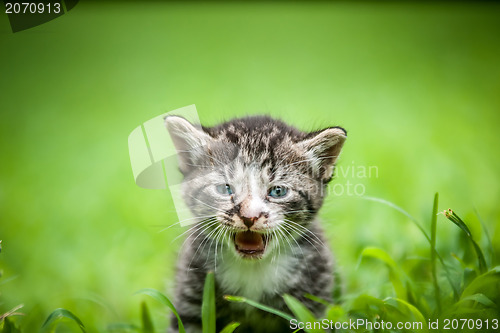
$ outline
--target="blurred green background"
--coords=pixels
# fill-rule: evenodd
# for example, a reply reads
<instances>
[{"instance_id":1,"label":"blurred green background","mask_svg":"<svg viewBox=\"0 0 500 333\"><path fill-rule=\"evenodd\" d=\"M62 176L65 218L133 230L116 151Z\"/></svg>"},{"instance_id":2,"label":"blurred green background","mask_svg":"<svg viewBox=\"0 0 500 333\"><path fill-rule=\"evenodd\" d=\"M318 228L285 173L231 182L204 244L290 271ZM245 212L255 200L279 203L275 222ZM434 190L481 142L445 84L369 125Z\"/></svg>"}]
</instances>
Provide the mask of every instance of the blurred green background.
<instances>
[{"instance_id":1,"label":"blurred green background","mask_svg":"<svg viewBox=\"0 0 500 333\"><path fill-rule=\"evenodd\" d=\"M0 237L3 247L0 257L0 314L23 302L25 317L15 319L33 333L53 309L62 306L78 314L90 331L103 331L108 324L118 322L138 323L140 297L132 294L140 288L153 287L172 295L174 266L181 240L172 240L184 230L179 227L159 232L177 220L168 191L141 189L134 184L128 155L127 136L136 127L159 114L195 103L202 123L210 126L228 118L252 114L271 114L307 131L333 125L345 126L349 136L339 166L348 172L348 166L376 167L379 175L365 178L339 175L334 184L358 184L367 196L383 198L397 204L419 219L428 231L434 192L440 192L440 209L452 207L478 229L476 208L492 236L495 250L500 256L500 134L500 5L496 3L329 2L244 2L233 3L91 2L81 1L71 12L40 26L13 35L6 14L0 14ZM357 267L360 250L369 245L382 247L398 260L428 255L428 243L406 217L386 206L345 194L329 197L321 214L344 279L347 296L367 293L381 297L387 289L386 272L375 266ZM451 251L467 258L456 227L442 217L438 218L438 251L449 260ZM163 308L152 309L166 325Z\"/></svg>"}]
</instances>

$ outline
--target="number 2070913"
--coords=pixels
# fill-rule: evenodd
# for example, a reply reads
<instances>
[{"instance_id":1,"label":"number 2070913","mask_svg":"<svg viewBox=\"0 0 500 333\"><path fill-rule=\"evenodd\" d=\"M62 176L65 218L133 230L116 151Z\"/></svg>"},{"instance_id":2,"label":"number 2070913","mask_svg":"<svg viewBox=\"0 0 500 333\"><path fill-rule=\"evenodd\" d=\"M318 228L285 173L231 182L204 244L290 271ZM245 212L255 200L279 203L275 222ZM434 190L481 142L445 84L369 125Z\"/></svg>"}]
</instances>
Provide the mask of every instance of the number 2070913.
<instances>
[{"instance_id":1,"label":"number 2070913","mask_svg":"<svg viewBox=\"0 0 500 333\"><path fill-rule=\"evenodd\" d=\"M5 2L6 10L6 14L36 14L49 13L53 13L57 14L61 12L61 3L53 2L55 3L43 3L27 2L19 3L17 2L13 3Z\"/></svg>"}]
</instances>

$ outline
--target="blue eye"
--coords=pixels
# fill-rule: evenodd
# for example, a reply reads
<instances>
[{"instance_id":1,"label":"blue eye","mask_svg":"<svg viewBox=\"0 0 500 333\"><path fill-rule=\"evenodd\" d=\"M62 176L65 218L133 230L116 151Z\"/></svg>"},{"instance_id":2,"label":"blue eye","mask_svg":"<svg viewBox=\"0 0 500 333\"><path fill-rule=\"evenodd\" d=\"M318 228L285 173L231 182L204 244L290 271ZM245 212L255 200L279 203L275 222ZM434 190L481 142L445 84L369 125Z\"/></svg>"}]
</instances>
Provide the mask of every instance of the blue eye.
<instances>
[{"instance_id":1,"label":"blue eye","mask_svg":"<svg viewBox=\"0 0 500 333\"><path fill-rule=\"evenodd\" d=\"M232 195L233 193L233 188L228 184L220 184L222 185L217 185L216 188L218 193L226 195Z\"/></svg>"},{"instance_id":2,"label":"blue eye","mask_svg":"<svg viewBox=\"0 0 500 333\"><path fill-rule=\"evenodd\" d=\"M273 186L273 187L269 189L269 194L267 194L271 197L276 198L284 197L287 193L287 188L282 186Z\"/></svg>"}]
</instances>

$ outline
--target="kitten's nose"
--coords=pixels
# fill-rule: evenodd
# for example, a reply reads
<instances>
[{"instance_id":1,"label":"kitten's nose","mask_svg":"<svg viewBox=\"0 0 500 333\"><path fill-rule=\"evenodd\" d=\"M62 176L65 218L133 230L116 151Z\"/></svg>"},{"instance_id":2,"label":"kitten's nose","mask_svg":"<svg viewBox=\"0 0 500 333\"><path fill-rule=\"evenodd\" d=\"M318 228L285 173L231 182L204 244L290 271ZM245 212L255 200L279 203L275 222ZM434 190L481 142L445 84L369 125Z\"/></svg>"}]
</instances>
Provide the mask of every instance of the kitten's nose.
<instances>
[{"instance_id":1,"label":"kitten's nose","mask_svg":"<svg viewBox=\"0 0 500 333\"><path fill-rule=\"evenodd\" d=\"M244 224L249 228L251 228L255 222L256 221L258 220L258 217L253 217L249 218L247 217L241 216L241 218Z\"/></svg>"},{"instance_id":2,"label":"kitten's nose","mask_svg":"<svg viewBox=\"0 0 500 333\"><path fill-rule=\"evenodd\" d=\"M251 228L264 213L263 208L262 201L257 198L252 197L248 197L242 202L239 208L239 216L247 228Z\"/></svg>"}]
</instances>

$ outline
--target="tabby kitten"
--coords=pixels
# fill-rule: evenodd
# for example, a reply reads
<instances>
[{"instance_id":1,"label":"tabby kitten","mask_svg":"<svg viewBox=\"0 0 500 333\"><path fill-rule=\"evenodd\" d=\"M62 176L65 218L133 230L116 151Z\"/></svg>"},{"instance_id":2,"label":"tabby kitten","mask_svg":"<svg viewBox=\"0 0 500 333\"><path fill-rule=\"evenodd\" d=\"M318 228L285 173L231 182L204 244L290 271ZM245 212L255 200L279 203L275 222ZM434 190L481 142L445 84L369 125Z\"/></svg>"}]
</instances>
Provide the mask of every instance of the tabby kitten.
<instances>
[{"instance_id":1,"label":"tabby kitten","mask_svg":"<svg viewBox=\"0 0 500 333\"><path fill-rule=\"evenodd\" d=\"M232 120L214 127L196 127L182 117L170 116L164 120L178 153L179 166L184 177L183 198L191 211L200 220L187 231L189 235L183 245L178 264L176 298L175 305L188 332L201 332L201 306L204 282L207 272L214 271L216 284L217 332L231 321L241 322L238 332L290 332L289 323L281 318L244 304L230 303L222 298L226 294L243 296L289 313L281 295L289 294L300 300L317 316L321 316L325 306L303 296L311 294L327 300L331 300L333 287L333 261L330 250L324 245L323 233L316 216L323 202L325 186L332 178L335 163L346 138L346 131L339 127L331 127L318 131L306 133L270 117L258 116ZM177 331L177 320L173 317L171 331Z\"/></svg>"}]
</instances>

